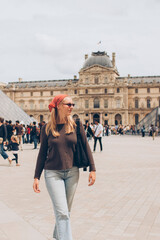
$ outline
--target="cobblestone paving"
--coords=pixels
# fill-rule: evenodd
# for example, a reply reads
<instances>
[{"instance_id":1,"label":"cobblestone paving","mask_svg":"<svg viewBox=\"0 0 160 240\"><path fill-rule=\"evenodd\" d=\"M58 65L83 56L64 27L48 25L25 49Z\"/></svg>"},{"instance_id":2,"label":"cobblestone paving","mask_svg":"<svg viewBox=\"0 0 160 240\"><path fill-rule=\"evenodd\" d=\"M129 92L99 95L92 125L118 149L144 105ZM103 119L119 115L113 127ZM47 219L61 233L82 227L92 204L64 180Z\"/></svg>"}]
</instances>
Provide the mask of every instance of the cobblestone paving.
<instances>
[{"instance_id":1,"label":"cobblestone paving","mask_svg":"<svg viewBox=\"0 0 160 240\"><path fill-rule=\"evenodd\" d=\"M152 138L147 137L143 138L139 136L111 136L103 138L103 152L99 152L99 143L97 143L97 150L94 155L97 171L97 179L94 187L88 187L88 173L81 171L81 175L72 210L71 219L74 240L160 240L160 139L158 136L153 142ZM32 189L34 170L38 150L33 150L33 145L24 145L24 150L19 153L21 167L16 167L14 162L10 168L8 162L3 160L0 155L0 240L51 240L54 222L52 206L50 199L46 190L43 174L40 183L41 194L35 194ZM93 140L90 143L92 149L93 147ZM12 155L10 151L8 155Z\"/></svg>"}]
</instances>

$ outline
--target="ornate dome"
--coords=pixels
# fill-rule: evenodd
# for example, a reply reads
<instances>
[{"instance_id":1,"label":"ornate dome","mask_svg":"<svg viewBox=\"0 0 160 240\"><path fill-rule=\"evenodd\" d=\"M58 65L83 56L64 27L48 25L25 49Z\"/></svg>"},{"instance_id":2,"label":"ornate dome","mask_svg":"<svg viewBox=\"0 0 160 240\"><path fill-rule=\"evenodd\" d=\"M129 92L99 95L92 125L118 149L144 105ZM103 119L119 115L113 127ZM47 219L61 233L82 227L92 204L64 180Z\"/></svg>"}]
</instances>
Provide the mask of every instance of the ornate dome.
<instances>
[{"instance_id":1,"label":"ornate dome","mask_svg":"<svg viewBox=\"0 0 160 240\"><path fill-rule=\"evenodd\" d=\"M86 68L94 65L98 65L111 68L113 67L112 63L109 57L106 52L102 52L98 51L99 52L93 52L91 56L92 57L87 58L83 66L83 68Z\"/></svg>"}]
</instances>

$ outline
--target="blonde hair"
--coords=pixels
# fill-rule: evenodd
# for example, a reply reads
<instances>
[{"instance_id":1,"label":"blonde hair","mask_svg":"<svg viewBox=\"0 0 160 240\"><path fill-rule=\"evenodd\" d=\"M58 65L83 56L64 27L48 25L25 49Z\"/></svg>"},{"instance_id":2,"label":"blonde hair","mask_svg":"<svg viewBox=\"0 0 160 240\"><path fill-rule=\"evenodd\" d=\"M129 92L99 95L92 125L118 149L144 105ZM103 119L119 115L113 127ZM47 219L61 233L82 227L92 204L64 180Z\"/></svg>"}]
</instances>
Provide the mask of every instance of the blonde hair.
<instances>
[{"instance_id":1,"label":"blonde hair","mask_svg":"<svg viewBox=\"0 0 160 240\"><path fill-rule=\"evenodd\" d=\"M51 120L47 123L46 128L46 132L47 136L48 136L50 132L51 132L54 137L56 137L60 136L60 135L57 129L57 125L59 122L59 117L57 108L53 108L51 112ZM75 130L76 123L75 122L72 118L71 116L67 116L66 122L65 125L65 130L66 134L69 134L74 132Z\"/></svg>"},{"instance_id":2,"label":"blonde hair","mask_svg":"<svg viewBox=\"0 0 160 240\"><path fill-rule=\"evenodd\" d=\"M11 141L16 142L18 145L19 143L17 136L12 135L11 137Z\"/></svg>"}]
</instances>

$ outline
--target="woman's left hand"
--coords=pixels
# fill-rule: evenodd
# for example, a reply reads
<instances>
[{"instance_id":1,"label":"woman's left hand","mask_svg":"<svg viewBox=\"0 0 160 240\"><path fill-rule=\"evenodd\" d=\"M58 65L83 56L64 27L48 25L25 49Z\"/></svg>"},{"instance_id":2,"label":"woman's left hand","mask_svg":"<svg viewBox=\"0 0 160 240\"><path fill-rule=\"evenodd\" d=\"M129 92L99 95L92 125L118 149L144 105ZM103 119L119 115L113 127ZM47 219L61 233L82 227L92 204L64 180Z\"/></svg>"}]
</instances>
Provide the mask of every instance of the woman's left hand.
<instances>
[{"instance_id":1,"label":"woman's left hand","mask_svg":"<svg viewBox=\"0 0 160 240\"><path fill-rule=\"evenodd\" d=\"M94 184L96 179L96 172L95 171L91 171L89 175L89 182L88 186L90 186Z\"/></svg>"}]
</instances>

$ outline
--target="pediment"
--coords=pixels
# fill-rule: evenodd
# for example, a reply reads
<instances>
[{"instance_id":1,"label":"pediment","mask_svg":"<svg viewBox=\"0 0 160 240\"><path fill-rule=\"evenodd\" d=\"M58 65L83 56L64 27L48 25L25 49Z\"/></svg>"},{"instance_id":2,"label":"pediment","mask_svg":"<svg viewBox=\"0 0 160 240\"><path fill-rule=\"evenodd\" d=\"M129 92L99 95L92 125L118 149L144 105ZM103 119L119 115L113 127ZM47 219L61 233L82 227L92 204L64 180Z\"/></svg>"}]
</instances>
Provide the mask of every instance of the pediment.
<instances>
[{"instance_id":1,"label":"pediment","mask_svg":"<svg viewBox=\"0 0 160 240\"><path fill-rule=\"evenodd\" d=\"M79 71L82 72L99 72L100 70L100 72L104 71L108 71L109 69L109 71L113 69L106 67L98 65L94 65L92 66L91 66L87 68L83 69L83 68Z\"/></svg>"}]
</instances>

